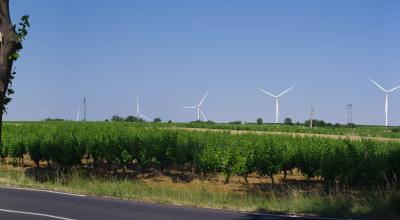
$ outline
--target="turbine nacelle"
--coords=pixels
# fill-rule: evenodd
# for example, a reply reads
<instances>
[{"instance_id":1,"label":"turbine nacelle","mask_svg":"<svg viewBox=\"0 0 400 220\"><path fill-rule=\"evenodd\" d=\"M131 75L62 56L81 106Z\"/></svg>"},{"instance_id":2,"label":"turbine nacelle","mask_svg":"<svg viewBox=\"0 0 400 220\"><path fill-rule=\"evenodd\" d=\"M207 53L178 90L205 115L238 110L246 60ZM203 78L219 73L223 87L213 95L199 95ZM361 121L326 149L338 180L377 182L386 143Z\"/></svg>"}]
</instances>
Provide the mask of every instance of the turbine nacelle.
<instances>
[{"instance_id":1,"label":"turbine nacelle","mask_svg":"<svg viewBox=\"0 0 400 220\"><path fill-rule=\"evenodd\" d=\"M145 116L140 113L139 102L139 97L137 97L137 103L136 108L137 112L135 116L136 117L146 121L151 121L151 119L149 119L149 118Z\"/></svg>"},{"instance_id":2,"label":"turbine nacelle","mask_svg":"<svg viewBox=\"0 0 400 220\"><path fill-rule=\"evenodd\" d=\"M388 99L389 93L390 93L400 88L400 86L395 87L389 90L387 90L384 88L379 84L372 79L370 77L369 80L381 90L384 92L385 92L385 113L384 111L385 117L385 126L388 126Z\"/></svg>"},{"instance_id":3,"label":"turbine nacelle","mask_svg":"<svg viewBox=\"0 0 400 220\"><path fill-rule=\"evenodd\" d=\"M198 116L197 118L199 122L201 118L201 115L206 122L207 120L207 118L201 108L204 102L208 95L208 91L204 96L200 102L197 106L188 106L182 107L180 108L189 109L197 109L197 116Z\"/></svg>"},{"instance_id":4,"label":"turbine nacelle","mask_svg":"<svg viewBox=\"0 0 400 220\"><path fill-rule=\"evenodd\" d=\"M389 93L396 90L400 88L400 86L398 86L389 90L384 89L381 85L374 81L373 79L369 78L369 80L384 92L387 93Z\"/></svg>"},{"instance_id":5,"label":"turbine nacelle","mask_svg":"<svg viewBox=\"0 0 400 220\"><path fill-rule=\"evenodd\" d=\"M276 105L275 116L275 123L278 123L279 121L279 98L294 88L296 87L294 86L291 87L278 95L275 95L260 88L258 88L260 91L274 98L275 98Z\"/></svg>"}]
</instances>

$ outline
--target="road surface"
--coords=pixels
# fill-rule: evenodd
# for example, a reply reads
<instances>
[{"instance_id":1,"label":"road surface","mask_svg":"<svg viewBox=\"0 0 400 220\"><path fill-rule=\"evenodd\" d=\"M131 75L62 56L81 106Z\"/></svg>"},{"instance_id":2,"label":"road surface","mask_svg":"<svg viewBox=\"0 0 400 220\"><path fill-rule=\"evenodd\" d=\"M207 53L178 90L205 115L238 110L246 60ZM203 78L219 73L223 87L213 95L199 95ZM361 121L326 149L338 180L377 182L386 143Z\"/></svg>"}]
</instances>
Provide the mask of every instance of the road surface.
<instances>
[{"instance_id":1,"label":"road surface","mask_svg":"<svg viewBox=\"0 0 400 220\"><path fill-rule=\"evenodd\" d=\"M319 218L304 218L263 214L242 213L229 211L206 209L201 209L177 206L156 204L121 200L108 198L102 198L45 191L22 189L0 187L0 219L27 220L40 220L38 219L50 220L54 219L67 220L128 220L270 220L275 219L279 220L288 219L302 219L300 220L311 219L315 220Z\"/></svg>"}]
</instances>

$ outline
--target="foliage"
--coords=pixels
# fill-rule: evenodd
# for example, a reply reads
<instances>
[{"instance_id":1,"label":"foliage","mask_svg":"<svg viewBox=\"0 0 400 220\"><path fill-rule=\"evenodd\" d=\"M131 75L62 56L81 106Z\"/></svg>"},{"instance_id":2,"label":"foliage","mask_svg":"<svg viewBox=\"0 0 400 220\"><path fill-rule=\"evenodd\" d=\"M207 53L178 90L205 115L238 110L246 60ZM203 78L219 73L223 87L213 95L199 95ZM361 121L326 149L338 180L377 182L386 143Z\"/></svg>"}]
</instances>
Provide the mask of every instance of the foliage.
<instances>
[{"instance_id":1,"label":"foliage","mask_svg":"<svg viewBox=\"0 0 400 220\"><path fill-rule=\"evenodd\" d=\"M153 122L162 122L161 118L158 117L154 119Z\"/></svg>"},{"instance_id":2,"label":"foliage","mask_svg":"<svg viewBox=\"0 0 400 220\"><path fill-rule=\"evenodd\" d=\"M114 122L120 122L124 121L124 118L120 117L121 116L114 115L113 117L112 115L111 121Z\"/></svg>"},{"instance_id":3,"label":"foliage","mask_svg":"<svg viewBox=\"0 0 400 220\"><path fill-rule=\"evenodd\" d=\"M293 122L291 118L288 117L284 119L284 124L287 125L293 125Z\"/></svg>"},{"instance_id":4,"label":"foliage","mask_svg":"<svg viewBox=\"0 0 400 220\"><path fill-rule=\"evenodd\" d=\"M113 123L89 122L85 123L65 122L40 122L36 123L6 123L4 132L5 138L1 151L2 157L8 156L18 160L28 153L37 166L40 161L48 161L54 166L64 170L76 166L80 166L84 158L91 158L95 167L106 163L109 169L132 167L151 168L161 171L172 169L190 169L205 173L223 173L227 183L233 174L246 178L249 174L255 173L272 178L279 173L284 173L296 169L308 178L319 177L329 183L339 182L348 185L362 185L371 186L389 184L398 184L400 172L400 144L395 142L376 142L368 140L358 141L328 139L316 137L296 137L285 135L233 134L229 132L198 132L187 130L158 128L156 123Z\"/></svg>"},{"instance_id":5,"label":"foliage","mask_svg":"<svg viewBox=\"0 0 400 220\"><path fill-rule=\"evenodd\" d=\"M145 122L144 120L138 117L134 116L128 116L125 118L121 117L117 115L115 115L110 119L112 123L113 122Z\"/></svg>"},{"instance_id":6,"label":"foliage","mask_svg":"<svg viewBox=\"0 0 400 220\"><path fill-rule=\"evenodd\" d=\"M134 116L128 116L122 121L129 122L144 122L146 121L138 117Z\"/></svg>"},{"instance_id":7,"label":"foliage","mask_svg":"<svg viewBox=\"0 0 400 220\"><path fill-rule=\"evenodd\" d=\"M58 118L48 118L44 119L44 121L66 121L64 119Z\"/></svg>"},{"instance_id":8,"label":"foliage","mask_svg":"<svg viewBox=\"0 0 400 220\"><path fill-rule=\"evenodd\" d=\"M229 122L228 124L237 125L241 125L242 123L242 121L231 121L233 122Z\"/></svg>"},{"instance_id":9,"label":"foliage","mask_svg":"<svg viewBox=\"0 0 400 220\"><path fill-rule=\"evenodd\" d=\"M263 123L263 119L261 118L257 118L256 122L258 125L262 125Z\"/></svg>"},{"instance_id":10,"label":"foliage","mask_svg":"<svg viewBox=\"0 0 400 220\"><path fill-rule=\"evenodd\" d=\"M14 25L13 28L17 35L18 40L21 42L25 39L28 34L28 30L30 27L29 19L29 15L25 15L21 17L19 24L19 26ZM6 96L4 100L4 102L2 108L5 109L5 106L11 102L11 97L15 92L12 87L13 79L15 78L16 72L15 68L11 70L11 73L9 77L9 83ZM11 54L8 57L9 60L14 61L18 60L20 58L20 54L19 53L22 48L22 45L21 47Z\"/></svg>"},{"instance_id":11,"label":"foliage","mask_svg":"<svg viewBox=\"0 0 400 220\"><path fill-rule=\"evenodd\" d=\"M331 123L327 123L323 120L321 120L313 119L312 122L313 127L332 127L333 125ZM306 120L304 123L304 126L309 127L310 127L310 122L311 122L310 120Z\"/></svg>"},{"instance_id":12,"label":"foliage","mask_svg":"<svg viewBox=\"0 0 400 220\"><path fill-rule=\"evenodd\" d=\"M391 131L396 133L400 133L400 127L394 127L396 128L392 128Z\"/></svg>"}]
</instances>

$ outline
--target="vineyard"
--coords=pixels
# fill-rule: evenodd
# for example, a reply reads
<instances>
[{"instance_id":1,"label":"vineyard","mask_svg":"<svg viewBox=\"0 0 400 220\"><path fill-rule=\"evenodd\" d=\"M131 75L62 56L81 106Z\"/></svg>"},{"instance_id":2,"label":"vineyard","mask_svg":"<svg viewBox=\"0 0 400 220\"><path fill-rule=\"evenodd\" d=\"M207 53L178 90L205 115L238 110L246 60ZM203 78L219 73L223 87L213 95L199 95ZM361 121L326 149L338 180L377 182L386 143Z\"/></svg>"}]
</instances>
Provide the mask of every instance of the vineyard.
<instances>
[{"instance_id":1,"label":"vineyard","mask_svg":"<svg viewBox=\"0 0 400 220\"><path fill-rule=\"evenodd\" d=\"M358 141L326 139L315 137L296 137L285 135L267 135L247 134L233 135L227 132L198 132L160 128L138 123L79 123L69 122L27 123L6 123L4 127L4 141L0 150L2 158L12 158L15 163L23 164L23 158L28 155L38 168L42 164L48 164L49 167L67 172L72 167L88 166L94 169L102 169L112 172L119 170L123 172L129 171L144 172L151 169L161 172L168 170L181 171L188 171L204 175L213 174L223 174L227 183L233 175L242 177L247 181L247 177L251 174L270 178L273 182L276 174L286 174L295 170L300 173L306 178L318 177L328 183L338 182L345 185L360 185L371 186L392 184L396 186L399 182L400 166L400 143L388 142L378 142L367 140Z\"/></svg>"},{"instance_id":2,"label":"vineyard","mask_svg":"<svg viewBox=\"0 0 400 220\"><path fill-rule=\"evenodd\" d=\"M277 132L298 133L321 134L336 135L353 136L370 137L393 138L400 138L399 128L394 127L374 126L358 125L354 127L348 127L344 125L339 126L335 127L315 127L311 129L302 125L264 124L260 125L256 124L244 124L210 123L195 123L148 123L148 126L157 127L170 127L193 128L218 129L230 130L245 131L254 131Z\"/></svg>"}]
</instances>

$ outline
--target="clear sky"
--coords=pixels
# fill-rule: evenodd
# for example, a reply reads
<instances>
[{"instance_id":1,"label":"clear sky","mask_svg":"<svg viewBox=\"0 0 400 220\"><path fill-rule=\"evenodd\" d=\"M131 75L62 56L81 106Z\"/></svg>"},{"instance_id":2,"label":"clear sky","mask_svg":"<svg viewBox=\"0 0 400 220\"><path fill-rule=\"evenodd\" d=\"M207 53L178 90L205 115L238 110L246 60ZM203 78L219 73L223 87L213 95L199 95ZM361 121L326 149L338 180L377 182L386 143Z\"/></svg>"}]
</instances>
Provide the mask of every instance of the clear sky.
<instances>
[{"instance_id":1,"label":"clear sky","mask_svg":"<svg viewBox=\"0 0 400 220\"><path fill-rule=\"evenodd\" d=\"M316 117L331 122L346 122L346 104L354 104L353 116L354 122L366 124L384 124L384 94L366 79L371 77L388 89L400 85L400 0L346 0L316 1L294 0L290 1L244 0L203 0L199 1L153 0L67 0L11 0L10 7L14 21L24 14L29 14L32 27L25 42L22 57L16 64L17 74L14 84L16 92L5 116L5 120L39 120L49 117L72 119L76 117L78 105L82 104L83 96L88 99L88 120L103 120L115 114L125 116L135 114L136 96L140 96L142 114L151 118L160 117L164 120L187 121L196 119L196 112L178 107L197 104L207 90L210 94L204 105L204 111L209 119L220 122L237 120L254 121L259 116L267 122L274 122L274 100L255 89L260 87L273 93L279 93L293 85L295 89L281 98L281 118L290 117L297 122L308 118L310 106L316 107ZM400 90L390 95L390 125L400 125Z\"/></svg>"}]
</instances>

